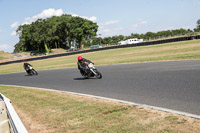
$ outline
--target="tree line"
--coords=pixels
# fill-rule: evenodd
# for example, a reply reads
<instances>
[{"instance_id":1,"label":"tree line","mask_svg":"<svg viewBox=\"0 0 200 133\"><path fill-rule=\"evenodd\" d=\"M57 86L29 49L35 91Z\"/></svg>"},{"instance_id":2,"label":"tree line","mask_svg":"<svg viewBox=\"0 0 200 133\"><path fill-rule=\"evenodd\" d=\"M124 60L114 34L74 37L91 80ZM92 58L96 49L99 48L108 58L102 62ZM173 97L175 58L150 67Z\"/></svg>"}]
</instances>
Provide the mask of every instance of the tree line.
<instances>
[{"instance_id":1,"label":"tree line","mask_svg":"<svg viewBox=\"0 0 200 133\"><path fill-rule=\"evenodd\" d=\"M144 34L131 33L131 35L127 36L120 35L116 36L108 37L100 38L102 37L95 38L94 42L97 44L101 43L100 42L105 45L112 45L112 44L114 45L118 43L118 42L124 40L122 41L132 38L136 38L143 39L147 41L158 39L162 39L170 37L180 36L187 35L194 35L198 32L200 32L200 22L199 20L199 25L194 30L188 29L184 29L182 28L174 30L170 30L155 32L156 33L152 32L148 32Z\"/></svg>"},{"instance_id":2,"label":"tree line","mask_svg":"<svg viewBox=\"0 0 200 133\"><path fill-rule=\"evenodd\" d=\"M15 46L14 52L33 51L39 51L41 52L46 51L46 52L50 51L50 49L58 48L62 48L67 49L71 47L72 42L77 44L78 49L79 48L86 43L90 42L91 38L95 36L98 29L98 25L95 23L86 19L79 17L75 17L71 15L65 14L61 16L54 16L50 18L44 19L39 19L31 24L27 24L21 25L17 28L16 32L19 36L19 41Z\"/></svg>"},{"instance_id":3,"label":"tree line","mask_svg":"<svg viewBox=\"0 0 200 133\"><path fill-rule=\"evenodd\" d=\"M44 19L39 19L31 24L27 24L19 26L16 32L19 36L20 41L16 44L14 52L31 51L43 51L48 52L54 48L60 48L69 49L72 44L76 44L76 47L79 48L86 46L88 47L92 45L101 44L99 45L105 44L103 45L110 44L108 45L116 44L120 41L125 40L132 38L137 38L146 40L157 39L176 36L179 35L192 35L196 33L196 32L200 32L200 19L196 22L197 24L196 28L192 30L190 29L184 29L182 28L174 30L170 30L155 32L148 32L144 34L130 33L132 34L128 36L120 35L109 37L97 37L98 25L95 23L86 19L79 17L75 17L65 14L61 16L54 16L50 18Z\"/></svg>"}]
</instances>

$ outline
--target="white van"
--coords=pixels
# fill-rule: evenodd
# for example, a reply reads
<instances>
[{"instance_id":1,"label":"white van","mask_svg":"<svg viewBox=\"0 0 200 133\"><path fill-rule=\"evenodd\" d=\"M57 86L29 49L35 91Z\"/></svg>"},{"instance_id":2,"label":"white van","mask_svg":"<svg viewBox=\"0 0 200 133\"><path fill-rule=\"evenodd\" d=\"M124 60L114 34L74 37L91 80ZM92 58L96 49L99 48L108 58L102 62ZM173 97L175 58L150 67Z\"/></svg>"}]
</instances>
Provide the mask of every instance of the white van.
<instances>
[{"instance_id":1,"label":"white van","mask_svg":"<svg viewBox=\"0 0 200 133\"><path fill-rule=\"evenodd\" d=\"M128 40L118 42L119 46L120 45L133 44L143 42L143 39L133 38L131 39L126 39Z\"/></svg>"}]
</instances>

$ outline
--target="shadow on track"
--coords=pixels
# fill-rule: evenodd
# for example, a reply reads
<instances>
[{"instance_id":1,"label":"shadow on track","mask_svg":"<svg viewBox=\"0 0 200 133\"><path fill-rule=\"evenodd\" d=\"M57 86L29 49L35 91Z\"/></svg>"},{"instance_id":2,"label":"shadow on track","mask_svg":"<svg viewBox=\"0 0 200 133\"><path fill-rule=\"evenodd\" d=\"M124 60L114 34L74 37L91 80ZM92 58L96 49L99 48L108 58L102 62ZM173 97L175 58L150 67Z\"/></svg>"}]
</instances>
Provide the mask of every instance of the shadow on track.
<instances>
[{"instance_id":1,"label":"shadow on track","mask_svg":"<svg viewBox=\"0 0 200 133\"><path fill-rule=\"evenodd\" d=\"M74 78L74 80L87 80L91 79L89 80L93 79L93 80L98 78Z\"/></svg>"},{"instance_id":2,"label":"shadow on track","mask_svg":"<svg viewBox=\"0 0 200 133\"><path fill-rule=\"evenodd\" d=\"M74 80L87 80L84 78L74 78Z\"/></svg>"}]
</instances>

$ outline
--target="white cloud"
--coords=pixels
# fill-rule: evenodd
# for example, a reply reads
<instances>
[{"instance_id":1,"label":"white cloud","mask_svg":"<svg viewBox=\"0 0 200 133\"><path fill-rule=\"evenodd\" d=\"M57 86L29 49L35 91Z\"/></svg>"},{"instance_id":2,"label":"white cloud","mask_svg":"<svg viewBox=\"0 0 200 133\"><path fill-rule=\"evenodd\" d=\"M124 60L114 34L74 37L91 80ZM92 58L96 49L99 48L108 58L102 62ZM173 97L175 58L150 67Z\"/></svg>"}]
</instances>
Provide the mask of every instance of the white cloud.
<instances>
[{"instance_id":1,"label":"white cloud","mask_svg":"<svg viewBox=\"0 0 200 133\"><path fill-rule=\"evenodd\" d=\"M117 28L113 29L116 31L121 31L125 29L122 27Z\"/></svg>"},{"instance_id":2,"label":"white cloud","mask_svg":"<svg viewBox=\"0 0 200 133\"><path fill-rule=\"evenodd\" d=\"M112 30L108 29L103 29L102 32L105 32L103 33L108 34L112 32Z\"/></svg>"},{"instance_id":3,"label":"white cloud","mask_svg":"<svg viewBox=\"0 0 200 133\"><path fill-rule=\"evenodd\" d=\"M78 16L83 18L86 19L87 19L91 21L96 22L97 20L98 19L94 16L90 17L82 16Z\"/></svg>"},{"instance_id":4,"label":"white cloud","mask_svg":"<svg viewBox=\"0 0 200 133\"><path fill-rule=\"evenodd\" d=\"M104 26L111 25L121 22L118 20L112 20L114 21L110 21L103 23L105 24L101 24Z\"/></svg>"},{"instance_id":5,"label":"white cloud","mask_svg":"<svg viewBox=\"0 0 200 133\"><path fill-rule=\"evenodd\" d=\"M11 34L11 36L13 36L17 35L16 32L17 31L13 31Z\"/></svg>"},{"instance_id":6,"label":"white cloud","mask_svg":"<svg viewBox=\"0 0 200 133\"><path fill-rule=\"evenodd\" d=\"M20 23L16 22L12 24L11 27L12 28L16 28L20 25L18 24Z\"/></svg>"},{"instance_id":7,"label":"white cloud","mask_svg":"<svg viewBox=\"0 0 200 133\"><path fill-rule=\"evenodd\" d=\"M136 24L132 25L133 28L135 28L139 27L139 24Z\"/></svg>"},{"instance_id":8,"label":"white cloud","mask_svg":"<svg viewBox=\"0 0 200 133\"><path fill-rule=\"evenodd\" d=\"M120 22L119 20L111 20L113 21L108 21L102 24L99 24L99 29L98 33L101 34L102 34L103 37L116 35L120 33L118 32L124 30L124 28L122 27L118 27L118 25L114 25Z\"/></svg>"},{"instance_id":9,"label":"white cloud","mask_svg":"<svg viewBox=\"0 0 200 133\"><path fill-rule=\"evenodd\" d=\"M143 25L149 23L146 21L140 21L139 23L135 24L132 25L132 28L135 29Z\"/></svg>"},{"instance_id":10,"label":"white cloud","mask_svg":"<svg viewBox=\"0 0 200 133\"><path fill-rule=\"evenodd\" d=\"M97 21L97 17L93 16L88 18L90 19L88 20L94 21L92 22L96 22Z\"/></svg>"},{"instance_id":11,"label":"white cloud","mask_svg":"<svg viewBox=\"0 0 200 133\"><path fill-rule=\"evenodd\" d=\"M16 22L12 24L11 27L12 28L16 29L19 25L18 22ZM17 35L16 32L17 31L14 31L9 35L13 36Z\"/></svg>"},{"instance_id":12,"label":"white cloud","mask_svg":"<svg viewBox=\"0 0 200 133\"><path fill-rule=\"evenodd\" d=\"M30 24L38 19L42 19L49 18L53 16L60 16L65 13L62 11L64 10L60 9L56 10L52 8L44 10L43 9L42 13L35 15L34 16L25 18L24 23L23 21L22 25L25 24ZM97 18L94 16L90 17L84 16L80 16L76 14L70 14L73 16L78 16L89 20L91 21L95 21L93 22L97 21Z\"/></svg>"},{"instance_id":13,"label":"white cloud","mask_svg":"<svg viewBox=\"0 0 200 133\"><path fill-rule=\"evenodd\" d=\"M43 19L48 18L54 16L61 16L63 14L63 10L61 9L56 10L51 8L49 9L41 11L43 12L34 16L25 18L24 23L23 21L22 25L25 24L30 24L38 19Z\"/></svg>"},{"instance_id":14,"label":"white cloud","mask_svg":"<svg viewBox=\"0 0 200 133\"><path fill-rule=\"evenodd\" d=\"M100 33L103 37L107 36L111 36L109 35L113 34L113 30L109 29L111 28L106 28L102 26L100 26L98 32L99 35Z\"/></svg>"},{"instance_id":15,"label":"white cloud","mask_svg":"<svg viewBox=\"0 0 200 133\"><path fill-rule=\"evenodd\" d=\"M10 45L6 44L0 44L0 51L9 52L11 52L12 47Z\"/></svg>"},{"instance_id":16,"label":"white cloud","mask_svg":"<svg viewBox=\"0 0 200 133\"><path fill-rule=\"evenodd\" d=\"M43 12L34 16L25 18L25 19L22 24L22 25L26 24L30 24L38 19L43 19L48 18L54 16L61 16L63 14L63 10L61 9L56 10L51 8L49 9L41 11ZM16 28L20 25L18 24L20 23L16 22L12 24L11 27L12 28ZM13 36L16 35L16 31L14 31L10 34Z\"/></svg>"},{"instance_id":17,"label":"white cloud","mask_svg":"<svg viewBox=\"0 0 200 133\"><path fill-rule=\"evenodd\" d=\"M76 14L72 14L74 13L70 14L72 13L68 13L75 17L79 17L90 20L91 21L96 22L97 20L98 19L94 16L90 17L84 16L80 16Z\"/></svg>"},{"instance_id":18,"label":"white cloud","mask_svg":"<svg viewBox=\"0 0 200 133\"><path fill-rule=\"evenodd\" d=\"M141 21L140 24L147 24L147 21Z\"/></svg>"},{"instance_id":19,"label":"white cloud","mask_svg":"<svg viewBox=\"0 0 200 133\"><path fill-rule=\"evenodd\" d=\"M111 27L111 26L120 22L119 20L111 20L113 21L108 21L102 24L99 24L99 26L102 30L103 29L106 27Z\"/></svg>"},{"instance_id":20,"label":"white cloud","mask_svg":"<svg viewBox=\"0 0 200 133\"><path fill-rule=\"evenodd\" d=\"M134 29L134 30L143 26L144 24L145 26L148 22L141 19L138 22L138 23L131 25L131 28L127 29L125 31L124 27L119 27L118 23L121 23L119 22L121 21L117 20L108 21L102 24L99 24L99 29L98 33L102 34L102 36L107 37L105 36L110 36L123 34L127 32L128 30L129 32L129 29Z\"/></svg>"}]
</instances>

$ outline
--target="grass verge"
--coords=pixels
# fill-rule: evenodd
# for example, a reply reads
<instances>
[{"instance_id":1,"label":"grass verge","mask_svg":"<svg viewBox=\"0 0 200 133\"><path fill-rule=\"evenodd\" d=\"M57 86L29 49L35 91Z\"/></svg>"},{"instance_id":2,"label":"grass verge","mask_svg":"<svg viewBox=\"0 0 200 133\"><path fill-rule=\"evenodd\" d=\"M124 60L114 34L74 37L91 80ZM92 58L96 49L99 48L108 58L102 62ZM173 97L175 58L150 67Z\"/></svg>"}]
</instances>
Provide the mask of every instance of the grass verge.
<instances>
[{"instance_id":1,"label":"grass verge","mask_svg":"<svg viewBox=\"0 0 200 133\"><path fill-rule=\"evenodd\" d=\"M75 95L58 92L49 91L18 87L0 86L0 92L10 99L11 99L12 103L27 129L30 133L41 132L39 133L54 132L64 133L68 132L72 133L78 132L91 133L95 132L116 133L149 133L153 132L160 133L190 133L188 132L197 133L200 131L200 120L195 119L170 113L153 110L137 106L132 106L111 101L104 100Z\"/></svg>"},{"instance_id":2,"label":"grass verge","mask_svg":"<svg viewBox=\"0 0 200 133\"><path fill-rule=\"evenodd\" d=\"M6 52L0 51L0 61L6 59L12 58L14 56L11 54Z\"/></svg>"}]
</instances>

